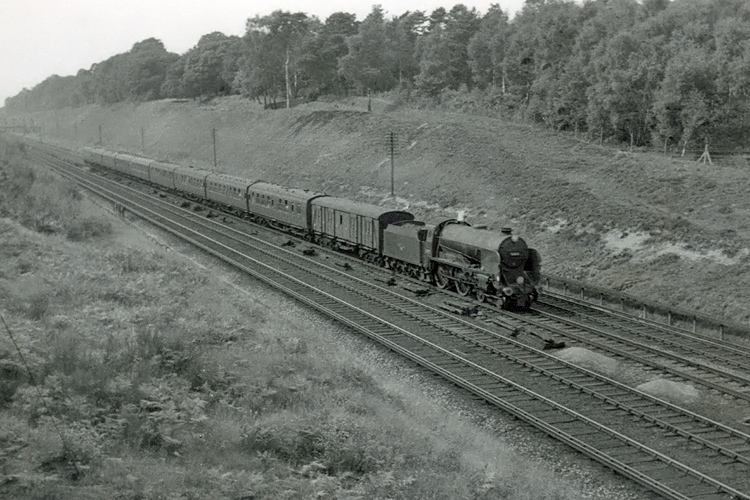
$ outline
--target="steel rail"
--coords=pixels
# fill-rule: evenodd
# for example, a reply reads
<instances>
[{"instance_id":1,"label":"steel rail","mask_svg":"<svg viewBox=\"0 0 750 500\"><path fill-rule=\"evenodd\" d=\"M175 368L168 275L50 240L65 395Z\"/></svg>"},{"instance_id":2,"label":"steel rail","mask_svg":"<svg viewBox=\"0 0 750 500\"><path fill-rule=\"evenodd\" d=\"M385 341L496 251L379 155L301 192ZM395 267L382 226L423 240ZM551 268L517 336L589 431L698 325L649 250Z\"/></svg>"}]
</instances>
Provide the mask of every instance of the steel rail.
<instances>
[{"instance_id":1,"label":"steel rail","mask_svg":"<svg viewBox=\"0 0 750 500\"><path fill-rule=\"evenodd\" d=\"M689 373L682 369L673 368L662 363L642 356L585 336L587 331L611 341L654 354L661 358L665 358L677 361L689 367L700 370L744 386L750 386L750 379L718 368L709 366L630 340L622 338L614 334L558 316L543 312L539 312L542 320L517 315L516 320L540 329L546 330L559 336L574 339L582 343L624 358L629 359L672 375L704 386L745 401L750 401L750 394L700 376ZM581 331L579 332L561 329L560 325L567 326Z\"/></svg>"},{"instance_id":2,"label":"steel rail","mask_svg":"<svg viewBox=\"0 0 750 500\"><path fill-rule=\"evenodd\" d=\"M671 328L663 324L626 315L619 314L615 311L602 310L591 305L554 297L545 296L540 303L547 307L558 309L576 316L619 328L639 337L646 338L667 346L703 356L708 356L720 360L723 364L730 362L741 369L750 369L750 347L744 348L737 344L722 341L688 333L678 328Z\"/></svg>"}]
</instances>

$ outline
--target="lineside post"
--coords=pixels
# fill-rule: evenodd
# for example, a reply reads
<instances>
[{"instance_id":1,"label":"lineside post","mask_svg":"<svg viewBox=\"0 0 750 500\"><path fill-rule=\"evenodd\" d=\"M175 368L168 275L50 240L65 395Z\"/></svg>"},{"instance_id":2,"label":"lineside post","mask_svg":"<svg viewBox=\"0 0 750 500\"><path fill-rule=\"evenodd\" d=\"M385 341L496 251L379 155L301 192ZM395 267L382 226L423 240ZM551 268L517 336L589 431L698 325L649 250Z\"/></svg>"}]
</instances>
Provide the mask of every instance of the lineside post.
<instances>
[{"instance_id":1,"label":"lineside post","mask_svg":"<svg viewBox=\"0 0 750 500\"><path fill-rule=\"evenodd\" d=\"M395 132L391 131L388 136L388 143L390 151L391 176L391 196L395 198L394 179L394 160L396 144L396 137Z\"/></svg>"},{"instance_id":2,"label":"lineside post","mask_svg":"<svg viewBox=\"0 0 750 500\"><path fill-rule=\"evenodd\" d=\"M217 157L216 136L216 129L212 128L211 132L213 144L214 169L218 168L217 167Z\"/></svg>"}]
</instances>

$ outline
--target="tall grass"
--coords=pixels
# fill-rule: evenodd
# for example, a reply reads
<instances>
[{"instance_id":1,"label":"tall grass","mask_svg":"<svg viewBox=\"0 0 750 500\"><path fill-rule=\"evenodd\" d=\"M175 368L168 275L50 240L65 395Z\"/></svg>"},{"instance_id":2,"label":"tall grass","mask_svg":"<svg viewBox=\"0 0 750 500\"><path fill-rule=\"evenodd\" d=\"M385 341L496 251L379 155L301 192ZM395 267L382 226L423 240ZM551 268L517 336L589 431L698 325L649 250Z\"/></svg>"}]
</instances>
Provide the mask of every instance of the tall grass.
<instances>
[{"instance_id":1,"label":"tall grass","mask_svg":"<svg viewBox=\"0 0 750 500\"><path fill-rule=\"evenodd\" d=\"M75 184L29 162L25 155L25 148L10 148L10 152L3 161L1 177L5 178L7 182L0 183L0 214L14 218L30 229L43 233L59 233L74 241L82 241L112 234L111 224L103 217L93 214L87 214L82 205L82 195Z\"/></svg>"},{"instance_id":2,"label":"tall grass","mask_svg":"<svg viewBox=\"0 0 750 500\"><path fill-rule=\"evenodd\" d=\"M85 245L72 240L67 230L39 231L38 219L44 215L44 227L66 227L41 202L41 193L56 193L59 210L75 216L77 196L71 186L53 185L43 172L19 166L11 168L30 199L14 198L29 210L14 212L30 231L0 218L0 297L38 386L34 388L23 372L9 338L0 336L0 445L4 451L14 439L23 442L26 452L6 454L2 474L15 479L0 483L0 497L24 499L53 498L188 498L479 499L563 499L580 497L574 488L531 463L510 466L519 458L494 437L460 421L404 381L393 380L331 340L330 325L313 316L297 317L286 311L284 302L264 305L162 251Z\"/></svg>"}]
</instances>

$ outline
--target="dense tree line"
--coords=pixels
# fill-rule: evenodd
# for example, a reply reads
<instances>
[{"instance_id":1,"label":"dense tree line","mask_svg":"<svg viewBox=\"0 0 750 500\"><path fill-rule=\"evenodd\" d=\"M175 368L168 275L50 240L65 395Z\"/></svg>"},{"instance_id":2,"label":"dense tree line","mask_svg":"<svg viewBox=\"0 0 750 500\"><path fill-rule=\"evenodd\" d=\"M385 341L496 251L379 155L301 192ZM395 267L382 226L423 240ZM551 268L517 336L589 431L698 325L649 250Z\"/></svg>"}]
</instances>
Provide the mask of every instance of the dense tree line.
<instances>
[{"instance_id":1,"label":"dense tree line","mask_svg":"<svg viewBox=\"0 0 750 500\"><path fill-rule=\"evenodd\" d=\"M553 0L526 0L524 8L512 19L495 4L483 15L460 4L430 13L410 12L388 18L377 5L362 22L346 12L335 13L323 22L307 14L278 11L248 20L243 38L214 33L203 36L195 47L182 55L168 53L160 41L151 39L138 43L129 52L115 56L71 77L52 76L32 89L5 100L8 111L24 111L130 100L140 101L164 98L199 98L224 94L240 94L261 101L285 101L398 90L410 99L467 107L493 109L543 123L560 130L574 130L593 139L679 149L729 137L736 144L745 139L750 120L750 4L744 0L588 0L582 4Z\"/></svg>"}]
</instances>

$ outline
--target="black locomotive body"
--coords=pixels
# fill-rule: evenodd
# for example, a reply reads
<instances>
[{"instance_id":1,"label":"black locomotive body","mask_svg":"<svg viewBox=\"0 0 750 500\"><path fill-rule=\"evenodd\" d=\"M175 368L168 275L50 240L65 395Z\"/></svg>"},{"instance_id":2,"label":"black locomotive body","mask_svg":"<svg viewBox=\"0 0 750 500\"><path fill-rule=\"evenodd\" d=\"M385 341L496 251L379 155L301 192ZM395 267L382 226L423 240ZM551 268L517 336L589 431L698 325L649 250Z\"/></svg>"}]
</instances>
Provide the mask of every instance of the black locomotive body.
<instances>
[{"instance_id":1,"label":"black locomotive body","mask_svg":"<svg viewBox=\"0 0 750 500\"><path fill-rule=\"evenodd\" d=\"M441 219L433 223L416 221L391 225L386 231L386 243L384 253L386 265L416 277L428 278L437 286L444 289L454 289L461 296L473 295L479 300L497 301L505 307L528 308L538 297L536 286L540 277L540 257L537 251L528 247L525 241L517 236L474 227L454 219Z\"/></svg>"}]
</instances>

